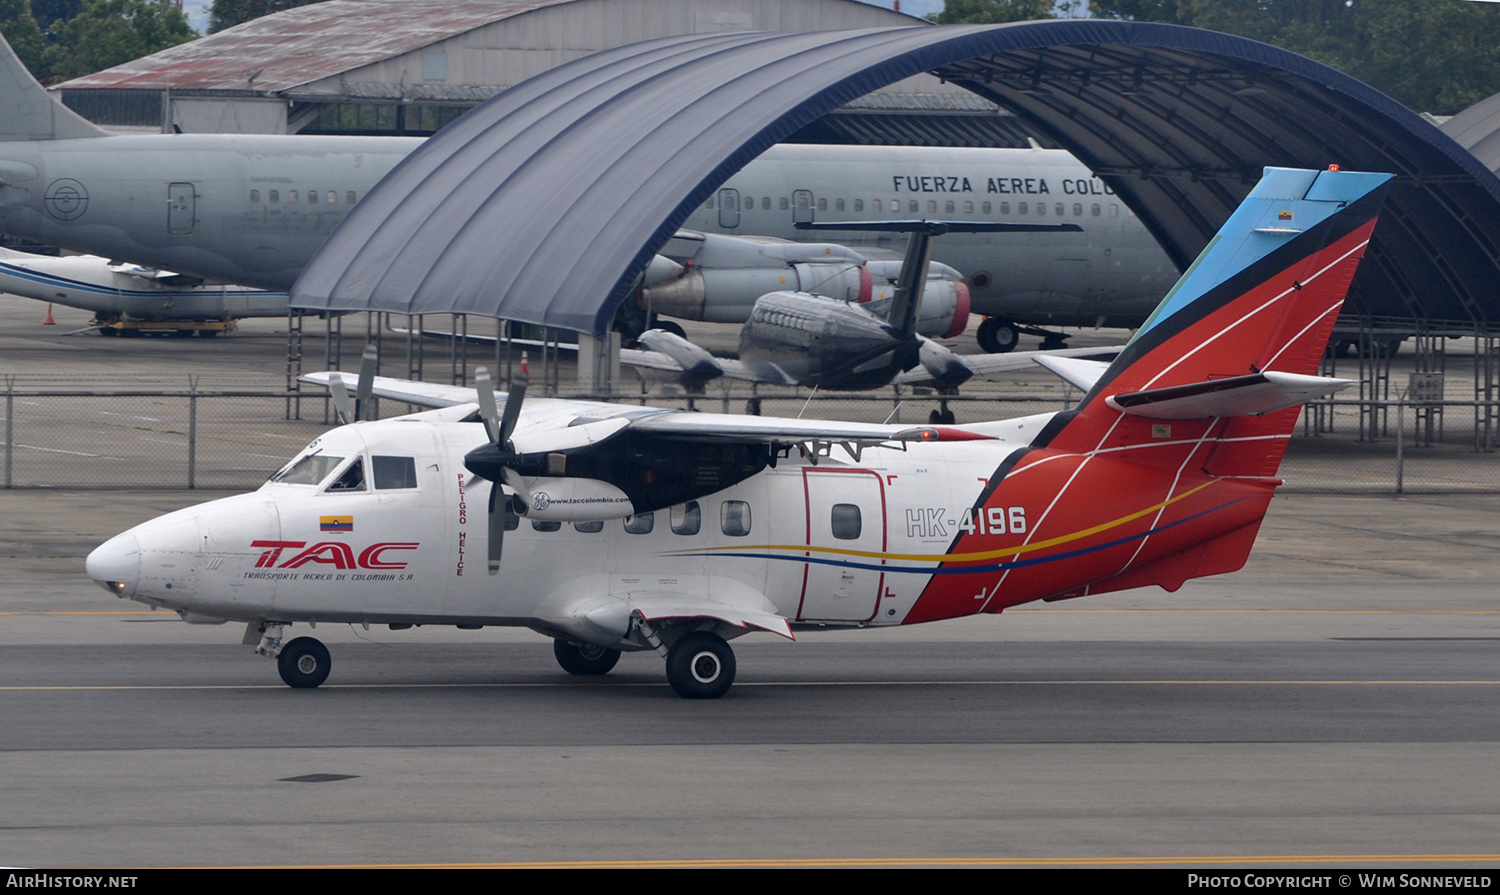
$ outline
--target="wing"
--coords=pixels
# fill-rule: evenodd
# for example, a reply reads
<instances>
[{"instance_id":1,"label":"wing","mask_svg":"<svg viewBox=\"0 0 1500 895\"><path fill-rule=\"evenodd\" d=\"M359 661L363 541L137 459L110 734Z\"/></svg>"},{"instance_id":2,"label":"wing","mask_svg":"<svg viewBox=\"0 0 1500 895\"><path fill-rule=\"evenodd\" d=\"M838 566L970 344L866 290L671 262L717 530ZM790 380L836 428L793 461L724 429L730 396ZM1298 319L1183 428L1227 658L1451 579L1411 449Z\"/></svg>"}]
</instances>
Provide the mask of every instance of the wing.
<instances>
[{"instance_id":1,"label":"wing","mask_svg":"<svg viewBox=\"0 0 1500 895\"><path fill-rule=\"evenodd\" d=\"M1005 373L1031 369L1039 363L1076 385L1075 380L1062 373L1054 366L1045 362L1048 358L1064 358L1075 364L1090 363L1073 359L1090 358L1114 358L1125 346L1105 346L1100 347L1063 349L1052 351L1014 352L1001 354L952 355L944 350L943 358L950 364L955 362L969 372L965 379L972 377L992 379ZM931 368L923 358L925 363L895 377L892 384L905 385L932 385L941 386L948 383L932 368L945 369L934 364ZM1083 367L1078 367L1074 377L1084 377ZM1107 363L1092 374L1096 379Z\"/></svg>"}]
</instances>

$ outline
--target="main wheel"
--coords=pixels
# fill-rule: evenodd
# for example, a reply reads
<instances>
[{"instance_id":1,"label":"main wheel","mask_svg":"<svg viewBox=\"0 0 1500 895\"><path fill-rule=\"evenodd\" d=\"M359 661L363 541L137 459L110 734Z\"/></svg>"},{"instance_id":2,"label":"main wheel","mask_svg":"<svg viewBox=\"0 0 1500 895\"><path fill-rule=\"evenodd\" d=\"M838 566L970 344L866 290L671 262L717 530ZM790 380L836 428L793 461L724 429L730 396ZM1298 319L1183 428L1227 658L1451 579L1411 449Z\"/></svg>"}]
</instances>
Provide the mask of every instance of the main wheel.
<instances>
[{"instance_id":1,"label":"main wheel","mask_svg":"<svg viewBox=\"0 0 1500 895\"><path fill-rule=\"evenodd\" d=\"M295 688L316 688L326 680L331 669L331 657L326 647L317 639L309 637L298 637L283 647L278 657L278 670L283 681L289 686Z\"/></svg>"},{"instance_id":2,"label":"main wheel","mask_svg":"<svg viewBox=\"0 0 1500 895\"><path fill-rule=\"evenodd\" d=\"M732 651L726 641L716 635L706 632L694 632L681 637L669 650L666 663L668 681L674 691L682 697L692 699L708 699L719 698L727 692L732 684L736 673L736 662Z\"/></svg>"},{"instance_id":3,"label":"main wheel","mask_svg":"<svg viewBox=\"0 0 1500 895\"><path fill-rule=\"evenodd\" d=\"M988 353L1006 353L1015 349L1019 342L1020 330L1011 322L1002 318L989 317L978 327L977 340L981 348Z\"/></svg>"},{"instance_id":4,"label":"main wheel","mask_svg":"<svg viewBox=\"0 0 1500 895\"><path fill-rule=\"evenodd\" d=\"M610 671L617 663L621 655L620 651L589 643L573 644L561 639L554 639L554 654L560 666L567 672L574 675L601 675Z\"/></svg>"}]
</instances>

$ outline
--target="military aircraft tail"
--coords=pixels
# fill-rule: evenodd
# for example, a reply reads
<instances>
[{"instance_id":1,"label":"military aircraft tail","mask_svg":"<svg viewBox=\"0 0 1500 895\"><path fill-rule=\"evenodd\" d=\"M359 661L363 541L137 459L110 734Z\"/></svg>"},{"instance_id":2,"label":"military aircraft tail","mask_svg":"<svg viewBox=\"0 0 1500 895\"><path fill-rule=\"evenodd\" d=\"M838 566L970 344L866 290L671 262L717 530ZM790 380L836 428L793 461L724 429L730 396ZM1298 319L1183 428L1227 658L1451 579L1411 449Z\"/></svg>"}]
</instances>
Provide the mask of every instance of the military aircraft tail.
<instances>
[{"instance_id":1,"label":"military aircraft tail","mask_svg":"<svg viewBox=\"0 0 1500 895\"><path fill-rule=\"evenodd\" d=\"M29 72L7 42L0 36L0 142L55 140L107 136L106 132L66 107L46 90Z\"/></svg>"}]
</instances>

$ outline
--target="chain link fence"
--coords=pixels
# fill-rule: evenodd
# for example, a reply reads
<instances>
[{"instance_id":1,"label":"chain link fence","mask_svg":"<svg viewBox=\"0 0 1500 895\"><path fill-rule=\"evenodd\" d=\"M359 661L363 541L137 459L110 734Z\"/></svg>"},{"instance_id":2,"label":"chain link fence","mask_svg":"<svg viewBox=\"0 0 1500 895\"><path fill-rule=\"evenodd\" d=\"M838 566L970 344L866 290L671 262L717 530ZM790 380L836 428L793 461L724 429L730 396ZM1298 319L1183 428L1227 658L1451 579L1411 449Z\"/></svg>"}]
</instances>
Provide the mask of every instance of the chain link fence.
<instances>
[{"instance_id":1,"label":"chain link fence","mask_svg":"<svg viewBox=\"0 0 1500 895\"><path fill-rule=\"evenodd\" d=\"M329 402L320 390L299 393L282 388L229 388L229 378L182 388L84 388L81 383L44 383L8 377L3 395L4 483L5 488L137 489L146 488L252 489L333 423ZM1346 492L1500 492L1500 456L1496 453L1495 408L1484 401L1433 401L1411 404L1404 397L1393 400L1330 400L1308 407L1280 470L1289 488L1301 491ZM1031 394L943 397L909 393L815 394L727 392L696 396L574 396L704 411L926 425L946 409L958 424L1068 409L1081 395L1066 386L1048 386ZM389 400L377 402L378 417L386 418L421 409Z\"/></svg>"}]
</instances>

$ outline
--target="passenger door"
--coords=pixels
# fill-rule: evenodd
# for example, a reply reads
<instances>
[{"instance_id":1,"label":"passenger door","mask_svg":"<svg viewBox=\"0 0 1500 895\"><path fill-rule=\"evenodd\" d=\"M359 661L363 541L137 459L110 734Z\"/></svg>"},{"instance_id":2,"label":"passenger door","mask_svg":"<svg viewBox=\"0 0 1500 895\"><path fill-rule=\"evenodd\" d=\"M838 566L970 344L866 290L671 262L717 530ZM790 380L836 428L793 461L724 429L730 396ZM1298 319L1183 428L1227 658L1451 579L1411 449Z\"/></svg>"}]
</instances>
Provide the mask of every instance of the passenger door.
<instances>
[{"instance_id":1,"label":"passenger door","mask_svg":"<svg viewBox=\"0 0 1500 895\"><path fill-rule=\"evenodd\" d=\"M855 622L872 620L877 613L884 584L886 537L884 481L878 472L860 469L804 468L807 558L797 620Z\"/></svg>"}]
</instances>

